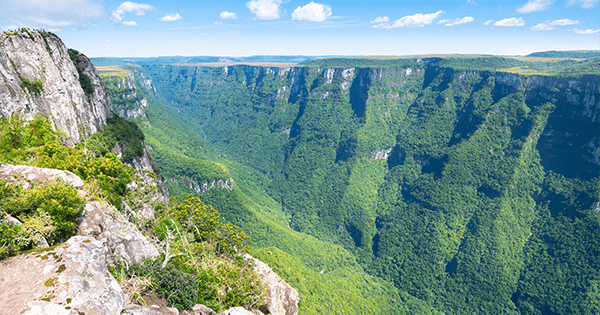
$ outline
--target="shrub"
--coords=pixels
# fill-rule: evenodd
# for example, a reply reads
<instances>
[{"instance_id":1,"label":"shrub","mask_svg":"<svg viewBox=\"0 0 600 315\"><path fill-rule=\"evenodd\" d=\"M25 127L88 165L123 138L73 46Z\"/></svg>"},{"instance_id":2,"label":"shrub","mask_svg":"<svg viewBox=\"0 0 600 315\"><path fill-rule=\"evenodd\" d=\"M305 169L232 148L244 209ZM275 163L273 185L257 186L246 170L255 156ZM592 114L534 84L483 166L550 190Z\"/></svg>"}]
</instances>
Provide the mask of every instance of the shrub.
<instances>
[{"instance_id":1,"label":"shrub","mask_svg":"<svg viewBox=\"0 0 600 315\"><path fill-rule=\"evenodd\" d=\"M159 261L147 261L143 264L135 264L131 266L128 272L129 276L135 275L140 277L151 276L152 282L157 294L161 297L166 298L169 306L174 306L181 310L189 309L197 303L198 295L199 279L192 274L187 273L180 270L175 266L171 264L162 269Z\"/></svg>"},{"instance_id":2,"label":"shrub","mask_svg":"<svg viewBox=\"0 0 600 315\"><path fill-rule=\"evenodd\" d=\"M86 165L84 177L87 180L95 180L99 187L106 193L108 201L115 206L121 206L121 197L125 195L127 185L132 179L131 175L133 171L131 167L122 163L114 154L108 154L104 157L96 159Z\"/></svg>"},{"instance_id":3,"label":"shrub","mask_svg":"<svg viewBox=\"0 0 600 315\"><path fill-rule=\"evenodd\" d=\"M20 231L20 226L11 227L8 222L4 222L0 221L0 260L13 254L20 249L23 245L19 240L18 236Z\"/></svg>"},{"instance_id":4,"label":"shrub","mask_svg":"<svg viewBox=\"0 0 600 315\"><path fill-rule=\"evenodd\" d=\"M22 89L26 89L31 93L35 95L40 95L43 90L43 82L41 81L31 81L19 74L19 77L21 81L20 85Z\"/></svg>"},{"instance_id":5,"label":"shrub","mask_svg":"<svg viewBox=\"0 0 600 315\"><path fill-rule=\"evenodd\" d=\"M79 196L76 189L63 181L56 181L37 185L30 189L21 191L13 196L0 200L0 207L10 215L19 218L21 221L30 223L22 228L27 228L19 235L25 246L36 240L34 234L41 233L48 236L47 241L52 244L64 241L75 234L75 230L78 219L83 209L85 202L83 198ZM50 216L51 222L46 220L45 213Z\"/></svg>"}]
</instances>

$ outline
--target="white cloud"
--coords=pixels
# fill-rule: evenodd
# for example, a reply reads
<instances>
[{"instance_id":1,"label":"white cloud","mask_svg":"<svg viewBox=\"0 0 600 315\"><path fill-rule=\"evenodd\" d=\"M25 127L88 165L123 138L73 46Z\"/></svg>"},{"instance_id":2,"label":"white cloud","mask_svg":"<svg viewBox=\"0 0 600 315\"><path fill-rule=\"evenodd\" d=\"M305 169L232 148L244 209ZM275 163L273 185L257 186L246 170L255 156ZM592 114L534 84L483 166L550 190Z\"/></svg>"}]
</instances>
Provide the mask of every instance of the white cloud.
<instances>
[{"instance_id":1,"label":"white cloud","mask_svg":"<svg viewBox=\"0 0 600 315\"><path fill-rule=\"evenodd\" d=\"M511 18L503 19L498 21L493 24L493 26L502 27L506 27L523 26L525 23L523 19L521 18L517 18L513 17Z\"/></svg>"},{"instance_id":2,"label":"white cloud","mask_svg":"<svg viewBox=\"0 0 600 315\"><path fill-rule=\"evenodd\" d=\"M552 30L556 28L557 27L548 23L540 23L530 28L530 30L537 31L548 31Z\"/></svg>"},{"instance_id":3,"label":"white cloud","mask_svg":"<svg viewBox=\"0 0 600 315\"><path fill-rule=\"evenodd\" d=\"M128 26L137 26L138 24L134 21L123 21L122 24Z\"/></svg>"},{"instance_id":4,"label":"white cloud","mask_svg":"<svg viewBox=\"0 0 600 315\"><path fill-rule=\"evenodd\" d=\"M257 19L262 20L270 20L279 19L280 15L280 6L283 0L253 0L246 3L246 5L251 12L255 14Z\"/></svg>"},{"instance_id":5,"label":"white cloud","mask_svg":"<svg viewBox=\"0 0 600 315\"><path fill-rule=\"evenodd\" d=\"M403 17L395 21L391 26L387 23L382 23L372 26L374 28L394 29L404 27L414 28L419 27L424 27L425 25L429 25L437 18L442 14L446 12L440 10L436 12L428 14L421 14L421 13L413 15Z\"/></svg>"},{"instance_id":6,"label":"white cloud","mask_svg":"<svg viewBox=\"0 0 600 315\"><path fill-rule=\"evenodd\" d=\"M483 25L488 25L492 23L493 21L494 20L489 20L485 22L484 21Z\"/></svg>"},{"instance_id":7,"label":"white cloud","mask_svg":"<svg viewBox=\"0 0 600 315\"><path fill-rule=\"evenodd\" d=\"M551 6L554 1L555 0L529 0L525 5L517 9L516 12L521 13L529 13L533 12L546 10Z\"/></svg>"},{"instance_id":8,"label":"white cloud","mask_svg":"<svg viewBox=\"0 0 600 315\"><path fill-rule=\"evenodd\" d=\"M590 34L599 33L600 31L600 29L595 30L589 29L585 30L581 30L576 28L571 30L577 34Z\"/></svg>"},{"instance_id":9,"label":"white cloud","mask_svg":"<svg viewBox=\"0 0 600 315\"><path fill-rule=\"evenodd\" d=\"M293 21L300 22L322 22L329 18L332 14L331 6L312 2L302 7L298 6L291 15Z\"/></svg>"},{"instance_id":10,"label":"white cloud","mask_svg":"<svg viewBox=\"0 0 600 315\"><path fill-rule=\"evenodd\" d=\"M476 5L477 4L475 0L467 0L467 4Z\"/></svg>"},{"instance_id":11,"label":"white cloud","mask_svg":"<svg viewBox=\"0 0 600 315\"><path fill-rule=\"evenodd\" d=\"M237 14L232 12L224 11L220 13L220 17L222 20L231 19L237 19Z\"/></svg>"},{"instance_id":12,"label":"white cloud","mask_svg":"<svg viewBox=\"0 0 600 315\"><path fill-rule=\"evenodd\" d=\"M438 25L441 24L447 23L451 21L451 19L441 19L443 20L439 20L437 23Z\"/></svg>"},{"instance_id":13,"label":"white cloud","mask_svg":"<svg viewBox=\"0 0 600 315\"><path fill-rule=\"evenodd\" d=\"M215 21L214 24L216 25L220 25L224 23L221 21Z\"/></svg>"},{"instance_id":14,"label":"white cloud","mask_svg":"<svg viewBox=\"0 0 600 315\"><path fill-rule=\"evenodd\" d=\"M575 25L579 24L579 21L575 20L565 19L560 19L550 22L546 21L546 23L540 23L530 28L531 30L538 31L547 31L552 30L556 28L556 26L564 26Z\"/></svg>"},{"instance_id":15,"label":"white cloud","mask_svg":"<svg viewBox=\"0 0 600 315\"><path fill-rule=\"evenodd\" d=\"M458 18L451 21L445 21L450 23L445 24L445 26L449 26L450 27L463 24L469 23L474 21L474 18L469 16L462 18Z\"/></svg>"},{"instance_id":16,"label":"white cloud","mask_svg":"<svg viewBox=\"0 0 600 315\"><path fill-rule=\"evenodd\" d=\"M170 22L174 21L179 20L182 18L179 13L171 13L173 14L168 14L163 17L159 19L158 20L162 22Z\"/></svg>"},{"instance_id":17,"label":"white cloud","mask_svg":"<svg viewBox=\"0 0 600 315\"><path fill-rule=\"evenodd\" d=\"M54 29L54 31L59 31L59 28L73 26L88 26L92 25L94 20L101 18L106 15L100 0L6 0L0 3L0 19L3 20L3 24L7 22L17 27L22 27Z\"/></svg>"},{"instance_id":18,"label":"white cloud","mask_svg":"<svg viewBox=\"0 0 600 315\"><path fill-rule=\"evenodd\" d=\"M155 10L154 6L147 4L135 3L128 1L124 2L112 12L112 16L111 19L116 23L120 23L122 20L125 12L135 12L137 16L145 15L145 11Z\"/></svg>"},{"instance_id":19,"label":"white cloud","mask_svg":"<svg viewBox=\"0 0 600 315\"><path fill-rule=\"evenodd\" d=\"M581 6L584 8L590 8L595 7L595 4L599 2L600 2L600 0L569 0L567 4L570 6L576 5L577 3L581 3Z\"/></svg>"},{"instance_id":20,"label":"white cloud","mask_svg":"<svg viewBox=\"0 0 600 315\"><path fill-rule=\"evenodd\" d=\"M559 19L561 20L556 20L550 23L550 25L563 26L575 25L579 24L579 21L575 20L565 19Z\"/></svg>"},{"instance_id":21,"label":"white cloud","mask_svg":"<svg viewBox=\"0 0 600 315\"><path fill-rule=\"evenodd\" d=\"M369 22L372 24L380 23L384 23L389 21L389 17L385 16L383 17L378 17L375 19Z\"/></svg>"}]
</instances>

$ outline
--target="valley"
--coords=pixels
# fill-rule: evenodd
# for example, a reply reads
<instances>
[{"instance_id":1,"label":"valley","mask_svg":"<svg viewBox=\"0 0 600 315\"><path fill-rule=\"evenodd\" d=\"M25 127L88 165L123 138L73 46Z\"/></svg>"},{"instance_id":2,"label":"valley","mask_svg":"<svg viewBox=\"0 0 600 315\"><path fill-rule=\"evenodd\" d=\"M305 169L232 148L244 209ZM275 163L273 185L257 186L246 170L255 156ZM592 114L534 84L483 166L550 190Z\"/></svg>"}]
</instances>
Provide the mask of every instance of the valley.
<instances>
[{"instance_id":1,"label":"valley","mask_svg":"<svg viewBox=\"0 0 600 315\"><path fill-rule=\"evenodd\" d=\"M171 196L191 193L219 211L225 220L241 227L252 239L252 254L268 264L300 293L300 314L376 314L592 314L600 312L598 232L600 215L593 205L600 200L600 62L597 58L555 59L533 56L529 59L452 55L415 58L332 58L297 60L295 65L222 65L178 58L144 59L92 58L110 94L114 112L139 124Z\"/></svg>"}]
</instances>

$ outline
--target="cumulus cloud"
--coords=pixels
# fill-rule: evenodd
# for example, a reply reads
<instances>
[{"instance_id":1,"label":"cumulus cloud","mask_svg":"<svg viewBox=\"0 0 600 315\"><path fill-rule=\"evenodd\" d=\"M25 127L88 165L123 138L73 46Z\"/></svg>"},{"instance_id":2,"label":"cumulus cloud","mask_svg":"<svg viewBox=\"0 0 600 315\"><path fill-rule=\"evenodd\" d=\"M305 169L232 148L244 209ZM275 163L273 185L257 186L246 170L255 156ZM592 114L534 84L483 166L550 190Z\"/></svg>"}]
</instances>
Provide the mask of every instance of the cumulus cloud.
<instances>
[{"instance_id":1,"label":"cumulus cloud","mask_svg":"<svg viewBox=\"0 0 600 315\"><path fill-rule=\"evenodd\" d=\"M582 30L575 28L570 31L572 31L577 34L590 34L599 33L600 31L600 29L594 30L590 29L584 30Z\"/></svg>"},{"instance_id":2,"label":"cumulus cloud","mask_svg":"<svg viewBox=\"0 0 600 315\"><path fill-rule=\"evenodd\" d=\"M270 20L279 19L280 15L280 6L283 0L253 0L246 3L246 5L251 12L256 15L256 18L260 20Z\"/></svg>"},{"instance_id":3,"label":"cumulus cloud","mask_svg":"<svg viewBox=\"0 0 600 315\"><path fill-rule=\"evenodd\" d=\"M459 18L452 20L445 20L445 26L451 27L454 26L469 23L474 21L474 18L469 16L466 17L460 18Z\"/></svg>"},{"instance_id":4,"label":"cumulus cloud","mask_svg":"<svg viewBox=\"0 0 600 315\"><path fill-rule=\"evenodd\" d=\"M572 6L577 4L580 3L583 8L590 8L595 7L595 4L599 2L600 2L600 0L569 0L567 4L569 5L567 6Z\"/></svg>"},{"instance_id":5,"label":"cumulus cloud","mask_svg":"<svg viewBox=\"0 0 600 315\"><path fill-rule=\"evenodd\" d=\"M0 4L3 23L10 23L13 28L24 27L53 29L54 31L58 31L62 28L67 27L88 26L92 25L94 20L104 17L106 13L103 8L99 0L46 0L42 1L38 0L6 0Z\"/></svg>"},{"instance_id":6,"label":"cumulus cloud","mask_svg":"<svg viewBox=\"0 0 600 315\"><path fill-rule=\"evenodd\" d=\"M552 22L540 23L530 28L531 30L536 31L549 31L554 29L558 26L564 26L575 25L579 24L579 21L575 20L565 19L561 19L553 21Z\"/></svg>"},{"instance_id":7,"label":"cumulus cloud","mask_svg":"<svg viewBox=\"0 0 600 315\"><path fill-rule=\"evenodd\" d=\"M377 24L372 27L374 28L394 29L404 27L414 28L419 27L424 27L425 25L429 25L437 18L442 14L446 12L440 10L436 12L428 14L423 14L419 13L414 15L405 16L396 21L391 25L386 22Z\"/></svg>"},{"instance_id":8,"label":"cumulus cloud","mask_svg":"<svg viewBox=\"0 0 600 315\"><path fill-rule=\"evenodd\" d=\"M488 25L492 23L493 21L494 20L489 20L485 22L484 21L483 25Z\"/></svg>"},{"instance_id":9,"label":"cumulus cloud","mask_svg":"<svg viewBox=\"0 0 600 315\"><path fill-rule=\"evenodd\" d=\"M439 20L437 23L438 25L441 24L447 23L451 21L451 19L441 19L443 20Z\"/></svg>"},{"instance_id":10,"label":"cumulus cloud","mask_svg":"<svg viewBox=\"0 0 600 315\"><path fill-rule=\"evenodd\" d=\"M556 26L552 25L549 23L540 23L530 28L530 30L537 31L548 31L552 30L556 28Z\"/></svg>"},{"instance_id":11,"label":"cumulus cloud","mask_svg":"<svg viewBox=\"0 0 600 315\"><path fill-rule=\"evenodd\" d=\"M292 20L298 22L322 22L329 18L332 14L331 6L312 2L302 7L298 6L292 14Z\"/></svg>"},{"instance_id":12,"label":"cumulus cloud","mask_svg":"<svg viewBox=\"0 0 600 315\"><path fill-rule=\"evenodd\" d=\"M389 22L389 17L385 16L383 17L378 17L375 19L369 22L372 24L383 23Z\"/></svg>"},{"instance_id":13,"label":"cumulus cloud","mask_svg":"<svg viewBox=\"0 0 600 315\"><path fill-rule=\"evenodd\" d=\"M138 24L134 21L123 21L122 24L128 26L137 26Z\"/></svg>"},{"instance_id":14,"label":"cumulus cloud","mask_svg":"<svg viewBox=\"0 0 600 315\"><path fill-rule=\"evenodd\" d=\"M112 11L111 18L115 23L120 23L123 19L124 14L127 12L135 12L139 16L145 15L145 11L156 10L153 6L148 4L136 3L128 1L122 3L118 8ZM123 24L131 26L133 21L129 21L128 24L123 23Z\"/></svg>"},{"instance_id":15,"label":"cumulus cloud","mask_svg":"<svg viewBox=\"0 0 600 315\"><path fill-rule=\"evenodd\" d=\"M529 13L533 12L546 10L551 6L554 1L555 0L529 0L526 4L516 10L516 12L521 13Z\"/></svg>"},{"instance_id":16,"label":"cumulus cloud","mask_svg":"<svg viewBox=\"0 0 600 315\"><path fill-rule=\"evenodd\" d=\"M560 20L556 20L550 23L551 25L562 26L576 25L579 24L579 21L575 20L565 19L558 19Z\"/></svg>"},{"instance_id":17,"label":"cumulus cloud","mask_svg":"<svg viewBox=\"0 0 600 315\"><path fill-rule=\"evenodd\" d=\"M237 19L237 14L232 12L224 11L220 13L220 17L222 20L231 19Z\"/></svg>"},{"instance_id":18,"label":"cumulus cloud","mask_svg":"<svg viewBox=\"0 0 600 315\"><path fill-rule=\"evenodd\" d=\"M163 17L159 19L158 20L162 22L170 22L174 21L179 20L182 18L178 13L171 13L173 14L168 14Z\"/></svg>"},{"instance_id":19,"label":"cumulus cloud","mask_svg":"<svg viewBox=\"0 0 600 315\"><path fill-rule=\"evenodd\" d=\"M512 18L503 19L498 21L493 24L493 26L502 27L506 27L523 26L525 23L523 19L519 17L519 18L512 17Z\"/></svg>"}]
</instances>

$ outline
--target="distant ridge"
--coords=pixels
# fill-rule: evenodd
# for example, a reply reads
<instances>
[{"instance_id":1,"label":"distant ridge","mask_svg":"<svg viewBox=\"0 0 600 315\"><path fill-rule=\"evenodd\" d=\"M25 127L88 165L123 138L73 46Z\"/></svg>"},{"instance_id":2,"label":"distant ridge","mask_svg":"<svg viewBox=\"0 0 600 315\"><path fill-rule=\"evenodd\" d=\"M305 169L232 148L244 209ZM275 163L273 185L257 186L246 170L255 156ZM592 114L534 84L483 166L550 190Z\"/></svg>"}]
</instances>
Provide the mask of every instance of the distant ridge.
<instances>
[{"instance_id":1,"label":"distant ridge","mask_svg":"<svg viewBox=\"0 0 600 315\"><path fill-rule=\"evenodd\" d=\"M274 55L272 56L258 55L257 56L235 57L211 56L174 56L152 57L96 57L90 59L95 66L118 66L125 65L129 63L142 64L146 63L157 64L179 64L183 65L212 64L222 63L224 65L246 63L279 63L296 64L310 59L319 58L343 57L341 56L280 56Z\"/></svg>"},{"instance_id":2,"label":"distant ridge","mask_svg":"<svg viewBox=\"0 0 600 315\"><path fill-rule=\"evenodd\" d=\"M553 58L573 58L582 59L595 58L600 57L600 50L591 50L587 51L553 51L535 52L528 55L525 57L532 57Z\"/></svg>"}]
</instances>

